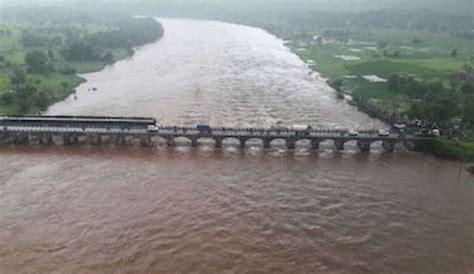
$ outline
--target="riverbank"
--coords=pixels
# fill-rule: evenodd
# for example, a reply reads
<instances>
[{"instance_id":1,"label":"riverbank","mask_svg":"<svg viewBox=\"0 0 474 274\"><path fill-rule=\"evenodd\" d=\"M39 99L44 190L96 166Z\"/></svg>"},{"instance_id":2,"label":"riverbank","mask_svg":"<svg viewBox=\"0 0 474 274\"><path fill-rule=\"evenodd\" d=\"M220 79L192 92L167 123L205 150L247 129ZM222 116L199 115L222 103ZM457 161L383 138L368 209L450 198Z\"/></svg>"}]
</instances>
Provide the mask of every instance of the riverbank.
<instances>
[{"instance_id":1,"label":"riverbank","mask_svg":"<svg viewBox=\"0 0 474 274\"><path fill-rule=\"evenodd\" d=\"M394 121L412 121L421 120L424 128L438 127L446 134L467 143L474 139L472 131L460 131L474 128L474 50L472 46L473 36L469 27L473 16L467 12L473 6L463 0L451 6L433 2L429 5L412 2L403 4L396 7L388 5L360 5L356 8L349 4L342 5L329 2L325 5L308 2L295 5L288 3L275 3L270 7L266 2L257 2L251 7L237 3L214 3L205 7L197 3L188 3L190 8L186 9L172 4L157 4L161 13L170 16L210 19L252 26L261 28L282 39L289 48L307 62L307 66L320 73L335 89L340 91L338 98L343 99L342 92L352 96L361 110L390 124Z\"/></svg>"},{"instance_id":2,"label":"riverbank","mask_svg":"<svg viewBox=\"0 0 474 274\"><path fill-rule=\"evenodd\" d=\"M34 21L20 13L20 22L18 18L3 18L0 22L0 115L29 114L36 114L46 109L51 105L62 100L75 93L76 87L86 81L79 74L94 72L102 70L107 66L134 55L134 47L154 42L162 37L164 31L162 25L153 18L136 18L128 16L113 19L113 23L107 23L96 20L88 21L67 21L69 18L62 18L62 14L52 18L40 18L40 23ZM52 23L57 19L62 23Z\"/></svg>"},{"instance_id":3,"label":"riverbank","mask_svg":"<svg viewBox=\"0 0 474 274\"><path fill-rule=\"evenodd\" d=\"M435 156L442 159L452 160L459 161L463 161L474 162L474 142L466 141L460 141L452 140L445 138L438 138L433 145L432 151Z\"/></svg>"},{"instance_id":4,"label":"riverbank","mask_svg":"<svg viewBox=\"0 0 474 274\"><path fill-rule=\"evenodd\" d=\"M473 98L472 83L468 78L458 78L459 75L470 75L472 71L470 57L472 50L467 47L468 41L440 35L436 36L424 37L422 45L414 45L409 33L393 30L383 37L394 44L389 46L374 42L351 40L341 41L330 36L324 37L310 34L285 37L286 45L296 54L306 62L309 67L320 74L336 92L351 95L350 104L357 106L359 110L390 125L402 121L408 123L416 118L426 121L425 128L436 124L442 126L445 131L456 137L456 140L442 139L433 145L432 152L439 158L461 161L474 161L474 149L472 131L460 131L455 128L472 124L472 104ZM449 54L451 46L461 48L463 52L463 56L454 56ZM381 33L373 31L371 39L377 40L383 38ZM391 35L399 37L402 42L396 43ZM441 45L433 44L442 41ZM343 99L343 95L337 97Z\"/></svg>"}]
</instances>

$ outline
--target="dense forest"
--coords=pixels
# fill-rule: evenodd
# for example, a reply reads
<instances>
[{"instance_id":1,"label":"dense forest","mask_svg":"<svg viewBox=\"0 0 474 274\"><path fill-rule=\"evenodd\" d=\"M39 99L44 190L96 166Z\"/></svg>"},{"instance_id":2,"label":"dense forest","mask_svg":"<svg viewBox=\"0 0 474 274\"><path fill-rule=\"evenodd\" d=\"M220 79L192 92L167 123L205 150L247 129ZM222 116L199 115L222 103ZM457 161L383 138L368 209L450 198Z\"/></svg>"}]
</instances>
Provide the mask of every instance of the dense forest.
<instances>
[{"instance_id":1,"label":"dense forest","mask_svg":"<svg viewBox=\"0 0 474 274\"><path fill-rule=\"evenodd\" d=\"M290 1L286 0L274 1L263 0L249 1L201 1L197 0L181 1L149 0L144 2L158 10L158 13L167 16L202 18L209 18L261 26L278 34L291 30L329 27L336 28L349 25L363 27L391 28L395 27L403 29L428 31L440 33L447 32L459 35L472 35L472 20L473 2L468 0L442 1L430 1L428 6L425 1L344 0L337 0L333 1L317 0Z\"/></svg>"}]
</instances>

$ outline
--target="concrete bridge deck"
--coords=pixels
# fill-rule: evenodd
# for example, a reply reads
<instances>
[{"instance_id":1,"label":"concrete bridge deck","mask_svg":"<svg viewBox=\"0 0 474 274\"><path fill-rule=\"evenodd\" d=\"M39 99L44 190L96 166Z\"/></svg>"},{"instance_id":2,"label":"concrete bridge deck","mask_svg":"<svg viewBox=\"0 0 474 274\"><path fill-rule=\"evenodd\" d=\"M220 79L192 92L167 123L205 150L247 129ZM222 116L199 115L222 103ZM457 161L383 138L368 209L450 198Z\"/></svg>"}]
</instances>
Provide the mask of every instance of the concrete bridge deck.
<instances>
[{"instance_id":1,"label":"concrete bridge deck","mask_svg":"<svg viewBox=\"0 0 474 274\"><path fill-rule=\"evenodd\" d=\"M245 148L250 140L259 140L265 149L271 148L274 140L283 140L289 150L295 149L298 142L305 140L310 143L313 149L318 149L322 142L332 141L337 150L343 150L347 142L355 141L360 151L369 151L372 143L381 141L383 148L387 151L393 151L396 144L401 143L410 150L420 150L427 144L433 141L434 137L402 136L392 133L387 136L380 136L377 130L359 130L357 136L350 136L348 130L319 129L312 129L305 131L299 131L283 129L247 128L232 128L216 127L206 131L201 131L194 127L180 127L174 126L160 127L156 132L143 129L112 128L100 127L57 127L22 125L0 127L0 143L7 144L82 145L102 145L106 144L117 145L129 145L134 144L144 146L150 146L165 142L170 147L177 145L177 138L188 140L192 147L197 147L202 139L212 139L216 148L222 148L225 141L231 139L237 141L241 148Z\"/></svg>"}]
</instances>

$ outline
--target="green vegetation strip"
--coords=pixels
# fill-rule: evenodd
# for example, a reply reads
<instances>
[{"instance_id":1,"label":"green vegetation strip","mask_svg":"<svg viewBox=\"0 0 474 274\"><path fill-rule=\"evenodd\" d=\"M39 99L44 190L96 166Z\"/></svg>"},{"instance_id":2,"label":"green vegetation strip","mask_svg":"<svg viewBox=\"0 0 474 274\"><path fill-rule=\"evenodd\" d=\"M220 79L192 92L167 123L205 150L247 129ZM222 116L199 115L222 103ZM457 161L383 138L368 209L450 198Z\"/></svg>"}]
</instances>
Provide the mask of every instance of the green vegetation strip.
<instances>
[{"instance_id":1,"label":"green vegetation strip","mask_svg":"<svg viewBox=\"0 0 474 274\"><path fill-rule=\"evenodd\" d=\"M434 155L440 158L451 160L466 161L474 161L474 141L460 141L450 140L446 138L441 138L436 141L434 145L433 150Z\"/></svg>"},{"instance_id":2,"label":"green vegetation strip","mask_svg":"<svg viewBox=\"0 0 474 274\"><path fill-rule=\"evenodd\" d=\"M156 41L163 35L164 31L160 23L151 18L135 18L125 14L104 14L87 10L87 14L80 12L71 18L66 11L30 14L28 10L13 10L9 13L2 14L0 21L0 115L11 114L34 114L42 111L52 104L62 100L75 91L76 87L85 80L76 74L98 71L108 65L133 55L133 47Z\"/></svg>"}]
</instances>

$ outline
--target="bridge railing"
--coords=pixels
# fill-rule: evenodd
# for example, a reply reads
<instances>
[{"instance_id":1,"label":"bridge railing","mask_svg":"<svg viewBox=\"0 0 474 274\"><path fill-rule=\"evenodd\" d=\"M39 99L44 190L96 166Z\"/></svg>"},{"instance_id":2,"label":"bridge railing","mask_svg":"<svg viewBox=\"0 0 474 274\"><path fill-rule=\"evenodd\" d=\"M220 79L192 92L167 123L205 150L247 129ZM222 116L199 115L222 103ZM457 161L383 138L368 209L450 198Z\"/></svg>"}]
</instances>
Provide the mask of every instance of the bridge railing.
<instances>
[{"instance_id":1,"label":"bridge railing","mask_svg":"<svg viewBox=\"0 0 474 274\"><path fill-rule=\"evenodd\" d=\"M208 132L210 133L217 132L222 133L226 133L245 132L255 134L260 134L264 135L270 133L283 133L294 134L296 133L301 134L318 134L335 135L346 134L350 131L346 129L311 129L304 131L299 131L291 129L265 128L248 128L226 127L211 127ZM199 131L196 127L184 126L186 127L170 126L166 126L164 127L160 127L160 130L164 131L179 132L192 132ZM368 129L370 130L361 130L357 132L360 134L378 134L378 130Z\"/></svg>"}]
</instances>

